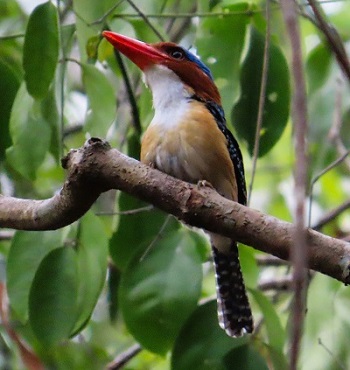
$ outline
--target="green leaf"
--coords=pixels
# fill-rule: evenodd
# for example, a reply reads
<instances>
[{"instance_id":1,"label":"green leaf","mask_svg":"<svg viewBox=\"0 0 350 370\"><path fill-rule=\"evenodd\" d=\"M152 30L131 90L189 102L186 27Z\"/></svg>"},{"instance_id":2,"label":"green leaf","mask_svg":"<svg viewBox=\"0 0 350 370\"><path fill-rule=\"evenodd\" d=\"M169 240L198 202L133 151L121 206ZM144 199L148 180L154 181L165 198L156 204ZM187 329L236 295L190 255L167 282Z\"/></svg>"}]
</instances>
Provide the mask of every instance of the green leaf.
<instances>
[{"instance_id":1,"label":"green leaf","mask_svg":"<svg viewBox=\"0 0 350 370\"><path fill-rule=\"evenodd\" d=\"M77 313L78 278L77 271L78 269L76 252L71 248L65 247L53 250L47 255L41 263L35 275L29 297L29 320L34 333L41 342L49 346L53 345L64 339L68 338L76 321Z\"/></svg>"},{"instance_id":2,"label":"green leaf","mask_svg":"<svg viewBox=\"0 0 350 370\"><path fill-rule=\"evenodd\" d=\"M23 66L25 73L25 79L28 91L34 98L39 99L44 98L48 91L54 76L58 59L59 49L59 35L57 9L50 0L47 2L37 6L32 13L29 19L25 36L23 52Z\"/></svg>"},{"instance_id":3,"label":"green leaf","mask_svg":"<svg viewBox=\"0 0 350 370\"><path fill-rule=\"evenodd\" d=\"M172 356L172 370L222 370L226 369L224 362L226 356L235 348L240 347L249 341L249 336L234 338L229 337L219 326L217 314L217 302L213 300L198 307L193 313L187 321L176 340Z\"/></svg>"},{"instance_id":4,"label":"green leaf","mask_svg":"<svg viewBox=\"0 0 350 370\"><path fill-rule=\"evenodd\" d=\"M269 369L263 357L254 349L248 345L243 345L232 350L229 354L225 356L224 362L226 370L267 370ZM283 370L279 368L278 368L278 370Z\"/></svg>"},{"instance_id":5,"label":"green leaf","mask_svg":"<svg viewBox=\"0 0 350 370\"><path fill-rule=\"evenodd\" d=\"M83 76L83 81L88 96L90 112L88 114L85 130L93 136L106 136L107 131L114 121L116 114L116 100L113 88L106 76L94 66L86 64L82 64Z\"/></svg>"},{"instance_id":6,"label":"green leaf","mask_svg":"<svg viewBox=\"0 0 350 370\"><path fill-rule=\"evenodd\" d=\"M228 112L231 108L233 103L239 96L239 84L237 84L239 77L239 71L241 55L243 49L247 26L250 20L250 5L247 3L239 3L217 9L221 12L236 12L239 14L234 17L220 17L222 18L210 17L204 19L197 35L196 44L198 48L198 53L211 70L222 97L223 105L224 109Z\"/></svg>"},{"instance_id":7,"label":"green leaf","mask_svg":"<svg viewBox=\"0 0 350 370\"><path fill-rule=\"evenodd\" d=\"M90 38L96 36L97 33L101 31L102 25L104 25L106 20L102 19L101 23L94 26L90 24L95 22L99 20L116 4L114 0L106 0L102 1L90 0L72 0L74 13L78 15L76 18L76 34L79 46L80 53L82 61L87 61L87 46ZM122 3L118 6L118 12L125 8L126 4Z\"/></svg>"},{"instance_id":8,"label":"green leaf","mask_svg":"<svg viewBox=\"0 0 350 370\"><path fill-rule=\"evenodd\" d=\"M239 257L242 270L244 273L244 279L246 286L253 287L257 286L258 277L259 279L260 270L257 265L256 258L256 252L254 249L244 245L239 245Z\"/></svg>"},{"instance_id":9,"label":"green leaf","mask_svg":"<svg viewBox=\"0 0 350 370\"><path fill-rule=\"evenodd\" d=\"M49 125L51 130L50 151L58 164L61 156L61 140L60 119L58 111L57 102L56 100L55 89L51 88L48 93L46 97L42 100L41 107L42 115L45 120Z\"/></svg>"},{"instance_id":10,"label":"green leaf","mask_svg":"<svg viewBox=\"0 0 350 370\"><path fill-rule=\"evenodd\" d=\"M0 91L7 93L2 94L0 108L0 161L4 160L5 154L5 150L11 145L11 141L9 129L9 125L11 110L15 97L20 85L20 80L18 75L4 60L0 60Z\"/></svg>"},{"instance_id":11,"label":"green leaf","mask_svg":"<svg viewBox=\"0 0 350 370\"><path fill-rule=\"evenodd\" d=\"M17 231L12 241L7 261L7 287L12 309L16 312L17 318L23 322L27 321L28 317L28 300L30 288L35 274L43 258L52 250L62 246L62 230L44 231L39 232L31 231Z\"/></svg>"},{"instance_id":12,"label":"green leaf","mask_svg":"<svg viewBox=\"0 0 350 370\"><path fill-rule=\"evenodd\" d=\"M170 349L182 325L195 308L200 295L202 274L201 257L193 240L187 230L169 232L153 246L143 259L138 256L130 263L122 276L120 287L120 304L123 315L128 328L135 338L146 348L155 353L163 354Z\"/></svg>"},{"instance_id":13,"label":"green leaf","mask_svg":"<svg viewBox=\"0 0 350 370\"><path fill-rule=\"evenodd\" d=\"M77 261L78 263L78 290L77 303L79 315L74 326L73 333L79 332L89 319L96 304L104 284L106 276L108 249L108 240L101 221L93 213L89 212L80 220L80 231L78 241Z\"/></svg>"},{"instance_id":14,"label":"green leaf","mask_svg":"<svg viewBox=\"0 0 350 370\"><path fill-rule=\"evenodd\" d=\"M306 73L310 95L325 84L329 76L331 67L332 58L332 54L330 50L327 46L321 43L310 51L306 64Z\"/></svg>"},{"instance_id":15,"label":"green leaf","mask_svg":"<svg viewBox=\"0 0 350 370\"><path fill-rule=\"evenodd\" d=\"M111 264L108 269L108 300L109 316L111 321L114 322L118 316L119 310L119 306L118 293L120 284L121 274L120 270L117 268L112 264Z\"/></svg>"},{"instance_id":16,"label":"green leaf","mask_svg":"<svg viewBox=\"0 0 350 370\"><path fill-rule=\"evenodd\" d=\"M151 209L127 215L121 215L119 218L119 223L117 228L110 241L110 254L115 264L120 270L124 270L132 258L136 255L142 253L152 242L158 238L159 231L166 225L166 231L174 230L178 228L180 224L173 217L169 222L168 215L156 209ZM120 194L118 202L118 210L121 212L126 211L139 210L150 205L123 192ZM128 137L128 155L134 158L139 158L140 148L140 143L138 135L135 131L133 134Z\"/></svg>"},{"instance_id":17,"label":"green leaf","mask_svg":"<svg viewBox=\"0 0 350 370\"><path fill-rule=\"evenodd\" d=\"M89 38L89 39L86 46L86 51L88 59L89 64L93 64L97 61L98 57L98 48L101 41L101 37L100 35L96 35Z\"/></svg>"},{"instance_id":18,"label":"green leaf","mask_svg":"<svg viewBox=\"0 0 350 370\"><path fill-rule=\"evenodd\" d=\"M120 215L119 224L116 231L111 238L109 247L111 256L119 269L124 270L129 262L134 256L147 248L157 236L159 231L167 220L167 215L157 209L144 211L129 215ZM121 193L119 199L119 210L122 211L141 209L149 205L125 193ZM178 226L177 221L172 220L171 223Z\"/></svg>"},{"instance_id":19,"label":"green leaf","mask_svg":"<svg viewBox=\"0 0 350 370\"><path fill-rule=\"evenodd\" d=\"M268 339L269 346L273 349L270 351L271 357L276 369L287 369L287 363L285 362L284 367L281 367L281 359L283 359L283 351L286 340L286 334L281 324L279 316L278 316L274 307L271 303L260 291L256 290L250 289L250 292L256 302L259 306L262 313L264 317L264 323L266 327Z\"/></svg>"},{"instance_id":20,"label":"green leaf","mask_svg":"<svg viewBox=\"0 0 350 370\"><path fill-rule=\"evenodd\" d=\"M258 113L259 99L262 75L264 47L265 40L263 35L252 26L251 27L247 53L242 65L240 78L241 94L239 100L232 110L232 120L236 129L238 136L247 142L249 154L253 154ZM263 156L274 146L281 136L288 121L289 114L290 92L288 66L284 56L279 48L271 42L270 47L266 94L262 124L260 135L259 156Z\"/></svg>"},{"instance_id":21,"label":"green leaf","mask_svg":"<svg viewBox=\"0 0 350 370\"><path fill-rule=\"evenodd\" d=\"M180 224L173 218L169 220L167 215L157 209L151 209L127 215L121 215L119 218L119 223L115 232L111 237L109 246L110 250L110 254L115 264L120 270L124 270L132 258L136 255L141 253L157 238L161 228L167 226L163 232L177 229ZM121 212L126 211L139 210L150 205L122 192L118 200L118 210ZM128 138L128 148L127 152L129 156L138 159L140 151L140 140L138 134L134 131Z\"/></svg>"},{"instance_id":22,"label":"green leaf","mask_svg":"<svg viewBox=\"0 0 350 370\"><path fill-rule=\"evenodd\" d=\"M8 163L18 172L27 179L34 180L36 175L36 171L43 161L49 148L51 136L51 132L49 124L42 118L40 103L36 102L28 93L23 83L17 93L12 109L10 120L10 132L13 143L11 147L6 150L6 155Z\"/></svg>"}]
</instances>

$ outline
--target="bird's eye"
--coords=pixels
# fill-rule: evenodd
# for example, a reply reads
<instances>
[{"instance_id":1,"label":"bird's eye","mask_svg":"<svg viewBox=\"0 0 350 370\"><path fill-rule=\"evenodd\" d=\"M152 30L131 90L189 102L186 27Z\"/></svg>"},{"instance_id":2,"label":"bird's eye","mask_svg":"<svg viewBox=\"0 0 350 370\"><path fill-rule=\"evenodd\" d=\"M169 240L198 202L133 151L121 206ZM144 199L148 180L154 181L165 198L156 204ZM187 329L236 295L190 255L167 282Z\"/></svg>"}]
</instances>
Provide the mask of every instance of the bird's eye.
<instances>
[{"instance_id":1,"label":"bird's eye","mask_svg":"<svg viewBox=\"0 0 350 370\"><path fill-rule=\"evenodd\" d=\"M171 52L170 55L175 59L182 59L184 57L184 53L180 50L175 50Z\"/></svg>"}]
</instances>

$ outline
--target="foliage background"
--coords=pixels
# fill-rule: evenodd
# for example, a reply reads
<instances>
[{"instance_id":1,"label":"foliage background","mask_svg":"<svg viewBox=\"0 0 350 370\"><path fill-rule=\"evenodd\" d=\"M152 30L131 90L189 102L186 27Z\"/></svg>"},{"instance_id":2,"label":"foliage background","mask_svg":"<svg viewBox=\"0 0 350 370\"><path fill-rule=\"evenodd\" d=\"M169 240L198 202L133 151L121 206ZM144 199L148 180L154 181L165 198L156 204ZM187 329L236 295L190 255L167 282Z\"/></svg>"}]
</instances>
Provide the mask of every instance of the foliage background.
<instances>
[{"instance_id":1,"label":"foliage background","mask_svg":"<svg viewBox=\"0 0 350 370\"><path fill-rule=\"evenodd\" d=\"M59 160L68 149L81 146L88 136L106 137L112 145L131 156L138 157L141 134L152 117L151 95L142 83L139 71L127 60L118 56L100 35L105 28L150 42L155 42L162 38L195 47L202 60L210 66L221 93L228 123L240 142L244 155L248 185L253 177L252 162L266 39L270 40L268 73L258 165L250 205L281 219L292 221L294 208L292 175L294 158L290 117L290 53L279 3L270 2L268 18L263 1L240 2L232 0L194 1L167 0L161 1L72 0L51 2L0 0L0 188L2 194L37 199L49 197L59 189L65 177ZM241 261L253 308L257 329L253 337L231 340L217 326L214 279L207 239L202 233L185 228L172 218L124 194L109 192L101 197L92 210L78 222L61 230L46 232L0 231L1 272L9 294L10 312L6 309L6 297L2 288L0 367L10 369L39 368L42 364L55 369L102 369L117 355L128 349L138 352L138 342L144 349L127 363L126 369L282 369L287 367L291 293L285 288L290 278L289 266L261 266L263 255L247 247L241 247ZM309 157L308 172L312 208L308 212L310 226L315 226L329 211L346 202L349 196L349 162L343 161L319 177L322 172L346 151L349 141L349 88L321 32L315 25L309 7L300 1L300 19L308 96L309 131L308 142ZM308 289L308 305L300 363L300 369L341 369L350 367L350 354L347 346L350 329L347 308L350 298L348 289L330 278L315 273ZM350 36L348 24L350 3L343 1L324 1L323 10L347 48ZM347 237L349 233L349 214L345 212L336 218L330 218L321 231L336 237ZM10 315L12 330L6 324ZM267 18L270 26L267 34Z\"/></svg>"}]
</instances>

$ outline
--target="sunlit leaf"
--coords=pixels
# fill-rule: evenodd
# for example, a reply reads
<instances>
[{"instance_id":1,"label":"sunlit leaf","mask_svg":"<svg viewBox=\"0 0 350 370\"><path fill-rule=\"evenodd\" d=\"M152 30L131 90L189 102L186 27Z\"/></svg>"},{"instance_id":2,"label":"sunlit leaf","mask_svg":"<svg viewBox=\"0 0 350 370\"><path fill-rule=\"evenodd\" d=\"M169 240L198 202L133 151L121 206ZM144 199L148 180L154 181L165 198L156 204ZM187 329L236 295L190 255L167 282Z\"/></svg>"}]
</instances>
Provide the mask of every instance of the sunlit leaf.
<instances>
[{"instance_id":1,"label":"sunlit leaf","mask_svg":"<svg viewBox=\"0 0 350 370\"><path fill-rule=\"evenodd\" d=\"M232 110L232 119L238 135L241 139L246 141L248 146L248 151L252 155L254 150L255 136L258 114L259 100L263 68L264 40L264 36L251 25L247 54L242 64L240 78L241 94L239 100ZM289 113L290 97L289 74L286 60L279 47L272 43L270 44L269 63L266 91L266 96L262 121L262 128L260 132L259 149L259 156L263 156L274 146L281 136L288 121Z\"/></svg>"},{"instance_id":2,"label":"sunlit leaf","mask_svg":"<svg viewBox=\"0 0 350 370\"><path fill-rule=\"evenodd\" d=\"M59 41L58 20L57 9L51 1L36 6L29 19L26 31L23 52L23 66L25 73L25 79L28 92L35 98L40 99L46 96L50 85L54 77L55 72L58 59L59 47Z\"/></svg>"},{"instance_id":3,"label":"sunlit leaf","mask_svg":"<svg viewBox=\"0 0 350 370\"><path fill-rule=\"evenodd\" d=\"M82 65L83 75L83 80L89 100L89 110L85 130L93 136L106 136L107 131L114 121L116 114L116 100L113 88L106 76L93 65L84 64Z\"/></svg>"},{"instance_id":4,"label":"sunlit leaf","mask_svg":"<svg viewBox=\"0 0 350 370\"><path fill-rule=\"evenodd\" d=\"M200 294L202 277L201 256L196 247L195 243L186 230L171 232L161 236L143 258L136 256L123 274L120 286L120 304L125 322L128 328L133 335L143 346L151 351L162 354L169 350L175 339L182 325L195 308Z\"/></svg>"},{"instance_id":5,"label":"sunlit leaf","mask_svg":"<svg viewBox=\"0 0 350 370\"><path fill-rule=\"evenodd\" d=\"M36 171L43 161L50 145L51 135L51 131L50 126L46 120L42 117L40 103L35 101L28 93L23 83L17 93L12 109L10 121L10 132L12 140L12 146L6 150L6 155L8 163L18 172L23 176L34 181L36 175Z\"/></svg>"},{"instance_id":6,"label":"sunlit leaf","mask_svg":"<svg viewBox=\"0 0 350 370\"><path fill-rule=\"evenodd\" d=\"M254 287L257 283L260 271L258 265L257 267L256 258L256 251L253 249L243 245L239 245L239 255L241 267L244 274L244 278L246 286Z\"/></svg>"}]
</instances>

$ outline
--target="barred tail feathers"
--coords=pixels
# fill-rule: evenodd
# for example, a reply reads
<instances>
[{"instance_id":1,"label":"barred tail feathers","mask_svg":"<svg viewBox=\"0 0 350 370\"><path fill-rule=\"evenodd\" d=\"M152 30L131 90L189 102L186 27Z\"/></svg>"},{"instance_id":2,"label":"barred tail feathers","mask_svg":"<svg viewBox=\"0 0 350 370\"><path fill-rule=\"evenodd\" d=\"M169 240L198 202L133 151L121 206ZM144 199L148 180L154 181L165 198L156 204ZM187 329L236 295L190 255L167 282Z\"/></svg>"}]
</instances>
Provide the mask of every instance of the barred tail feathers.
<instances>
[{"instance_id":1,"label":"barred tail feathers","mask_svg":"<svg viewBox=\"0 0 350 370\"><path fill-rule=\"evenodd\" d=\"M245 333L251 333L253 330L253 322L251 310L246 291L240 265L238 253L237 243L232 241L228 252L224 253L220 251L213 245L212 250L215 269L218 311L219 323L229 336L233 337L237 337L241 336Z\"/></svg>"}]
</instances>

